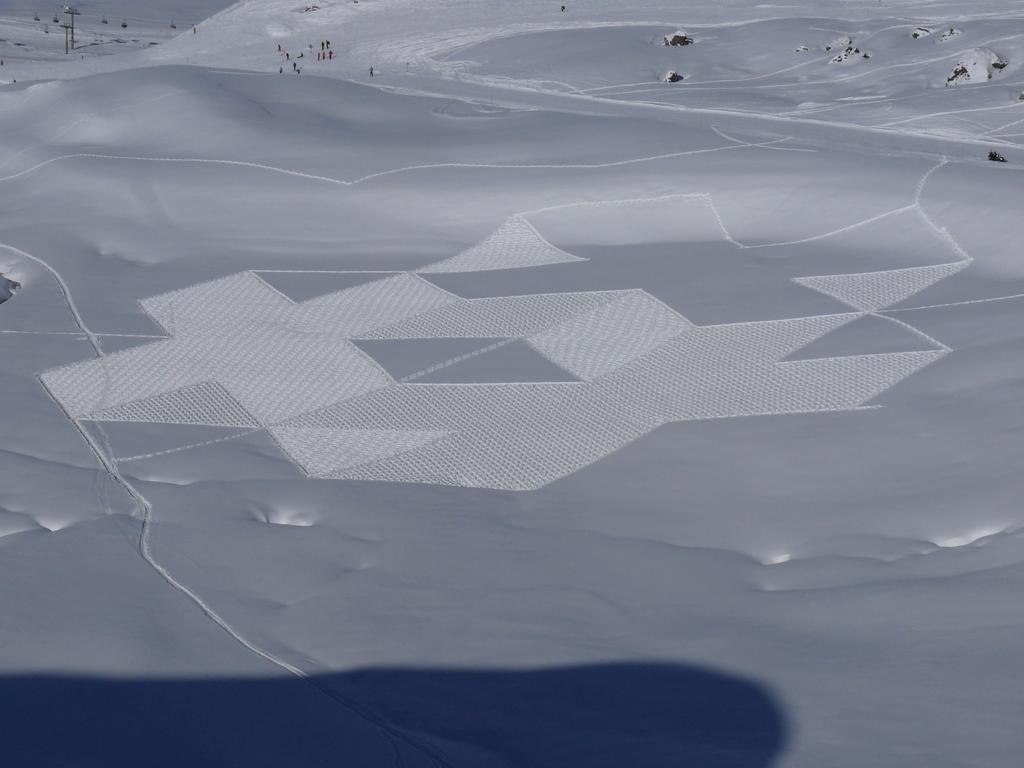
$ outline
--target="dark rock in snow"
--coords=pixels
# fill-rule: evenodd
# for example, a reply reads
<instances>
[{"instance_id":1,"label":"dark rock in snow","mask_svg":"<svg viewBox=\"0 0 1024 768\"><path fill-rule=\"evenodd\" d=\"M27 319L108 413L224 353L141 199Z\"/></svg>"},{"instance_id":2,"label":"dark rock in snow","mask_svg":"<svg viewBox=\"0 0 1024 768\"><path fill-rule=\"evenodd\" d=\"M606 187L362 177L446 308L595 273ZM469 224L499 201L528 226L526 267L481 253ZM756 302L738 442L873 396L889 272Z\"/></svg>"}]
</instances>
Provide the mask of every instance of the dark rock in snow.
<instances>
[{"instance_id":1,"label":"dark rock in snow","mask_svg":"<svg viewBox=\"0 0 1024 768\"><path fill-rule=\"evenodd\" d=\"M994 151L990 151L988 154L988 160L996 162L1001 162L1005 163L1008 161L1002 155Z\"/></svg>"},{"instance_id":2,"label":"dark rock in snow","mask_svg":"<svg viewBox=\"0 0 1024 768\"><path fill-rule=\"evenodd\" d=\"M664 46L686 46L695 43L694 39L681 32L677 32L670 36L664 36Z\"/></svg>"},{"instance_id":3,"label":"dark rock in snow","mask_svg":"<svg viewBox=\"0 0 1024 768\"><path fill-rule=\"evenodd\" d=\"M968 69L962 64L954 68L954 69L946 81L947 85L952 84L958 81L962 78L969 77Z\"/></svg>"},{"instance_id":4,"label":"dark rock in snow","mask_svg":"<svg viewBox=\"0 0 1024 768\"><path fill-rule=\"evenodd\" d=\"M0 304L11 298L16 291L21 287L19 283L0 274Z\"/></svg>"}]
</instances>

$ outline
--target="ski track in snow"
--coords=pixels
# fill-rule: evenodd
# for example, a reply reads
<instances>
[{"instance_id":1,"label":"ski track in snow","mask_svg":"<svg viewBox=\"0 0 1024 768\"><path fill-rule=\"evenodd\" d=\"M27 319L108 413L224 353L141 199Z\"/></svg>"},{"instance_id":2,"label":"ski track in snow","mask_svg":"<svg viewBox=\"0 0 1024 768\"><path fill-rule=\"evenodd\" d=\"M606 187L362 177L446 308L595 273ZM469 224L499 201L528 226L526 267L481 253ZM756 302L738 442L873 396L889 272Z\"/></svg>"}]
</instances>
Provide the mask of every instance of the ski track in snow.
<instances>
[{"instance_id":1,"label":"ski track in snow","mask_svg":"<svg viewBox=\"0 0 1024 768\"><path fill-rule=\"evenodd\" d=\"M944 228L938 226L921 207L921 198L925 184L933 173L948 163L944 159L924 173L917 183L912 203L832 230L803 238L767 243L746 243L738 241L730 232L711 195L707 193L670 194L657 198L647 198L646 202L677 197L702 198L713 213L724 239L741 249L776 247L819 241L910 210L916 210L927 224L965 260L971 260ZM45 161L8 178L17 178L58 160L79 156L109 159L179 162L214 163L252 167L318 181L346 185L356 184L380 176L439 165L420 165L373 174L351 181L313 175L277 167L241 161L173 158L131 158L91 154L64 156ZM103 354L98 336L104 335L146 338L164 338L156 335L136 334L94 334L86 325L71 297L70 290L61 276L42 260L10 246L4 248L41 264L56 280L81 332L90 342L98 356ZM595 167L604 167L674 156L729 149L771 146L791 139L786 137L764 142L750 142L738 139L714 127L715 132L731 144L721 147L599 164ZM410 381L467 358L494 349L495 345L488 346L406 376L402 381ZM624 204L630 201L613 200L609 201L588 201L521 212L520 216L576 205ZM902 325L940 349L949 349L944 344L893 318L883 318ZM582 167L578 165L553 166L547 164L523 166L503 165L484 165L489 168L558 167ZM116 472L116 466L108 461L92 440L85 435L91 447L104 457L101 462ZM175 452L218 442L226 438L170 449ZM143 509L148 509L147 502L135 492L129 491ZM482 167L474 164L440 164L441 167ZM75 332L7 331L17 333L55 333L66 334ZM149 526L145 525L144 540L148 541ZM119 474L114 476L120 483L126 484ZM125 458L131 461L148 455ZM306 270L280 270L299 273ZM311 270L311 272L323 272L327 270ZM148 512L143 519L148 520Z\"/></svg>"},{"instance_id":2,"label":"ski track in snow","mask_svg":"<svg viewBox=\"0 0 1024 768\"><path fill-rule=\"evenodd\" d=\"M116 460L109 457L109 448L105 451L78 419L74 418L52 393L41 377L37 376L40 385L54 403L77 430L107 475L121 487L137 507L141 521L138 551L143 559L166 583L186 597L201 610L203 614L247 650L294 676L306 681L322 693L383 732L390 742L393 752L392 764L401 765L398 741L426 755L438 765L448 768L452 765L438 749L398 730L382 717L332 688L289 662L265 650L246 638L197 593L174 577L154 556L152 550L153 506L119 471ZM59 272L44 260L10 245L0 243L0 248L42 266L51 276L60 288L65 304L82 335L89 340L97 358L104 355L96 334L89 329L76 305L66 282ZM146 458L142 456L128 459Z\"/></svg>"},{"instance_id":3,"label":"ski track in snow","mask_svg":"<svg viewBox=\"0 0 1024 768\"><path fill-rule=\"evenodd\" d=\"M372 711L331 689L290 662L276 656L247 639L192 589L178 580L152 554L153 506L120 472L117 463L147 459L244 437L260 430L252 428L229 436L150 453L116 459L109 456L77 418L72 417L40 379L42 387L77 430L105 472L126 492L138 509L142 524L137 547L142 558L172 587L194 603L205 615L245 649L294 676L305 680L336 702L383 731L391 743L395 761L399 761L398 741L423 753L440 765L451 765L440 751L398 730ZM754 148L811 152L816 150L776 146L792 139L785 137L762 142L742 141L713 128L729 145L592 164L514 164L446 163L422 164L386 170L347 180L318 175L254 162L219 159L121 156L95 153L74 153L50 158L21 171L1 178L0 182L21 178L52 164L77 158L147 162L206 164L242 167L277 173L321 183L351 186L391 175L430 169L453 168L522 170L607 168L735 149ZM947 164L946 158L920 176L912 203L829 231L799 239L764 243L744 243L734 239L710 194L666 195L652 200L686 196L703 199L713 213L724 239L740 249L781 247L818 241L912 210L965 261L972 260L945 228L938 225L925 211L920 200L930 175ZM0 248L40 265L52 276L79 331L0 331L8 334L72 335L86 338L97 357L103 356L101 337L164 338L156 335L139 334L95 333L89 328L74 301L69 287L59 272L42 259L10 245L0 243ZM1014 295L867 312L903 327L943 350L950 348L910 325L886 314L936 307L949 307L1024 298L1024 293ZM509 338L448 360L399 379L409 382L454 363L515 341ZM897 120L877 127L888 128L929 118L1020 107L1021 103L1003 106L951 111ZM765 75L735 80L711 81L705 84L754 81L809 65L811 60ZM266 270L259 272L327 273L331 270ZM90 116L83 115L54 135L55 139ZM986 136L1024 122L1017 120L984 132ZM576 92L581 95L623 87L605 86ZM625 202L619 201L589 201L570 205L597 205ZM5 166L25 153L24 149L0 161ZM565 206L552 206L518 214L523 216ZM624 91L617 94L603 93L595 98L629 93ZM912 65L903 64L880 68L891 69ZM840 80L853 80L864 72Z\"/></svg>"},{"instance_id":4,"label":"ski track in snow","mask_svg":"<svg viewBox=\"0 0 1024 768\"><path fill-rule=\"evenodd\" d=\"M789 141L792 137L787 136L762 142L740 142L724 146L646 156L602 163L552 164L537 163L533 164L439 163L414 165L377 172L350 180L318 175L275 166L247 161L222 159L127 156L93 153L75 153L57 156L41 162L17 173L0 178L0 182L11 181L25 176L54 163L77 158L125 161L222 165L249 168L282 174L314 181L344 186L354 186L381 177L421 170L457 168L471 169L516 170L599 169L670 159L687 156L751 147L769 147ZM792 151L814 152L812 149L788 148Z\"/></svg>"},{"instance_id":5,"label":"ski track in snow","mask_svg":"<svg viewBox=\"0 0 1024 768\"><path fill-rule=\"evenodd\" d=\"M141 556L165 582L191 600L204 614L237 642L251 652L293 675L303 679L362 718L382 729L392 741L401 741L426 754L441 766L449 764L436 749L396 730L377 715L329 688L294 665L266 651L247 639L197 593L176 579L154 556L152 550L153 506L119 471L116 460L109 457L110 449L104 450L93 436L57 401L40 377L40 384L80 434L106 473L127 493L139 510L141 526L138 548ZM268 165L243 161L188 158L160 158L115 156L91 153L78 153L51 158L13 175L0 178L0 182L20 178L55 162L75 158L182 163L204 163L253 168L315 181L350 186L388 175L431 168L547 169L612 167L704 153L754 147L769 147L787 141L792 137L783 137L763 142L746 142L719 134L731 144L725 146L594 164L535 164L523 165L450 163L417 165L375 173L349 181L311 174ZM89 329L73 300L69 287L59 272L42 259L9 245L0 245L3 249L41 265L58 284L68 308L82 335L88 339L97 357L104 356L99 337ZM485 348L410 375L409 381L491 349ZM166 453L176 452L224 441L223 439L174 448ZM128 461L152 457L150 456L126 457ZM102 428L97 425L102 437L106 441Z\"/></svg>"},{"instance_id":6,"label":"ski track in snow","mask_svg":"<svg viewBox=\"0 0 1024 768\"><path fill-rule=\"evenodd\" d=\"M113 461L118 464L147 459L171 454L195 448L203 447L230 441L261 431L262 430L253 428L245 430L231 435L204 441L192 443L185 445L145 454L136 455L125 457L114 457Z\"/></svg>"}]
</instances>

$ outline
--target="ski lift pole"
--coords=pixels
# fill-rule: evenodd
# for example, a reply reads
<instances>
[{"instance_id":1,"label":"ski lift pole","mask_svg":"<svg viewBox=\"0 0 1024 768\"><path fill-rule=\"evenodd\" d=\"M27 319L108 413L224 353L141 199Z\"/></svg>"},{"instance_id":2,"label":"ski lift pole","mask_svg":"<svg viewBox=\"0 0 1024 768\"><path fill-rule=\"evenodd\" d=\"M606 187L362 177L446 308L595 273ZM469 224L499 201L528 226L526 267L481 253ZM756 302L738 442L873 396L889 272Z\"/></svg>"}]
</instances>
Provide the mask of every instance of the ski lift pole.
<instances>
[{"instance_id":1,"label":"ski lift pole","mask_svg":"<svg viewBox=\"0 0 1024 768\"><path fill-rule=\"evenodd\" d=\"M74 24L75 16L80 15L80 11L76 8L66 5L64 7L64 14L70 17L70 45L72 51L75 47L74 28Z\"/></svg>"}]
</instances>

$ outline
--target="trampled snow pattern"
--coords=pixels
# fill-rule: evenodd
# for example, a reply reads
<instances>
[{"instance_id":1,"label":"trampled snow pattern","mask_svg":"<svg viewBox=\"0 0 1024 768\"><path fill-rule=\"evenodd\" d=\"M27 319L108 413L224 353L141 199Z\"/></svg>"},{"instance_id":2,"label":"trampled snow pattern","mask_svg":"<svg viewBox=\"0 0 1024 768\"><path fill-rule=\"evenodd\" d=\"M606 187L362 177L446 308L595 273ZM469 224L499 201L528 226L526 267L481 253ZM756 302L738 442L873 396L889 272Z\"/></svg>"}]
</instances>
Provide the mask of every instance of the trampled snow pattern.
<instances>
[{"instance_id":1,"label":"trampled snow pattern","mask_svg":"<svg viewBox=\"0 0 1024 768\"><path fill-rule=\"evenodd\" d=\"M534 228L522 215L512 217L482 242L455 256L419 269L420 273L445 273L508 269L580 261L578 257L556 248L541 237Z\"/></svg>"},{"instance_id":2,"label":"trampled snow pattern","mask_svg":"<svg viewBox=\"0 0 1024 768\"><path fill-rule=\"evenodd\" d=\"M968 265L968 260L953 263L855 274L816 276L796 278L795 282L830 296L858 310L873 312L899 303L935 283L960 271Z\"/></svg>"},{"instance_id":3,"label":"trampled snow pattern","mask_svg":"<svg viewBox=\"0 0 1024 768\"><path fill-rule=\"evenodd\" d=\"M6 702L0 766L351 766L723 768L1011 768L1021 761L1020 622L1024 529L1020 391L1024 380L1024 221L1019 214L1024 163L1024 9L1019 2L699 2L672 0L501 3L494 0L95 0L80 5L71 52L47 8L0 0L0 274L22 287L0 306L4 433L0 446L0 693ZM663 46L680 29L698 44Z\"/></svg>"},{"instance_id":4,"label":"trampled snow pattern","mask_svg":"<svg viewBox=\"0 0 1024 768\"><path fill-rule=\"evenodd\" d=\"M137 421L265 428L289 458L311 477L427 483L512 490L534 490L603 458L661 425L674 421L855 409L950 350L938 343L932 350L784 361L788 355L860 316L895 304L967 265L960 263L859 274L796 278L796 282L839 299L859 311L791 319L698 326L643 290L589 291L466 299L441 289L414 273L400 273L296 303L248 271L142 300L140 306L170 333L170 338L46 372L41 380L74 418L98 421ZM554 364L581 380L573 382L434 384L396 381L352 340L461 338L522 339ZM441 264L439 271L469 271L528 266L497 244L526 237L533 252L557 253L523 217L513 217L477 247Z\"/></svg>"},{"instance_id":5,"label":"trampled snow pattern","mask_svg":"<svg viewBox=\"0 0 1024 768\"><path fill-rule=\"evenodd\" d=\"M152 422L156 423L246 427L256 427L257 423L224 388L221 384L215 381L208 381L94 412L89 418L98 421Z\"/></svg>"},{"instance_id":6,"label":"trampled snow pattern","mask_svg":"<svg viewBox=\"0 0 1024 768\"><path fill-rule=\"evenodd\" d=\"M674 337L690 330L693 326L686 319L645 292L636 290L595 309L530 336L527 341L541 353L564 369L585 380L592 380L621 366Z\"/></svg>"}]
</instances>

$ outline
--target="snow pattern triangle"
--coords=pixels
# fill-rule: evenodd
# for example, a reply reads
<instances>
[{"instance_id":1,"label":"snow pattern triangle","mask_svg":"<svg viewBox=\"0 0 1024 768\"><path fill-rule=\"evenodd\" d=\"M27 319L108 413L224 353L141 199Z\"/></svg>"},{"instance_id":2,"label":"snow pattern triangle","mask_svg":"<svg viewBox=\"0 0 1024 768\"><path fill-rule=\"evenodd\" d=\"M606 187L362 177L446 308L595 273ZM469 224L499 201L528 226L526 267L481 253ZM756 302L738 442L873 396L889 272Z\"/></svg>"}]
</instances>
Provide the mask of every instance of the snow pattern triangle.
<instances>
[{"instance_id":1,"label":"snow pattern triangle","mask_svg":"<svg viewBox=\"0 0 1024 768\"><path fill-rule=\"evenodd\" d=\"M208 381L92 413L85 418L92 421L133 422L143 422L240 427L259 427L258 423L219 383Z\"/></svg>"},{"instance_id":2,"label":"snow pattern triangle","mask_svg":"<svg viewBox=\"0 0 1024 768\"><path fill-rule=\"evenodd\" d=\"M294 462L310 475L315 477L368 463L426 446L447 435L447 431L383 429L342 429L323 427L297 427L277 426L269 430Z\"/></svg>"},{"instance_id":3,"label":"snow pattern triangle","mask_svg":"<svg viewBox=\"0 0 1024 768\"><path fill-rule=\"evenodd\" d=\"M546 241L523 216L513 216L482 242L450 258L426 266L416 271L423 273L451 273L510 269L582 261L586 260L556 248Z\"/></svg>"},{"instance_id":4,"label":"snow pattern triangle","mask_svg":"<svg viewBox=\"0 0 1024 768\"><path fill-rule=\"evenodd\" d=\"M464 338L385 339L381 340L354 340L353 343L377 362L394 378L400 380L411 375L421 374L491 346L498 342L493 338L483 338L470 337Z\"/></svg>"},{"instance_id":5,"label":"snow pattern triangle","mask_svg":"<svg viewBox=\"0 0 1024 768\"><path fill-rule=\"evenodd\" d=\"M285 272L257 271L257 275L265 282L295 302L301 302L379 280L395 273L379 272L329 272L303 271Z\"/></svg>"},{"instance_id":6,"label":"snow pattern triangle","mask_svg":"<svg viewBox=\"0 0 1024 768\"><path fill-rule=\"evenodd\" d=\"M832 297L858 310L871 312L895 305L935 283L960 271L968 265L968 260L955 263L862 273L803 277L794 278L794 282Z\"/></svg>"},{"instance_id":7,"label":"snow pattern triangle","mask_svg":"<svg viewBox=\"0 0 1024 768\"><path fill-rule=\"evenodd\" d=\"M453 360L449 365L440 365L415 380L421 383L501 383L567 381L579 381L576 377L539 353L524 341L518 340L505 343L499 342L490 349L482 350L477 354L468 354L460 360Z\"/></svg>"},{"instance_id":8,"label":"snow pattern triangle","mask_svg":"<svg viewBox=\"0 0 1024 768\"><path fill-rule=\"evenodd\" d=\"M844 357L874 354L925 351L934 349L934 345L907 328L877 315L859 315L853 320L799 348L785 358L785 360L806 360L833 357Z\"/></svg>"}]
</instances>

